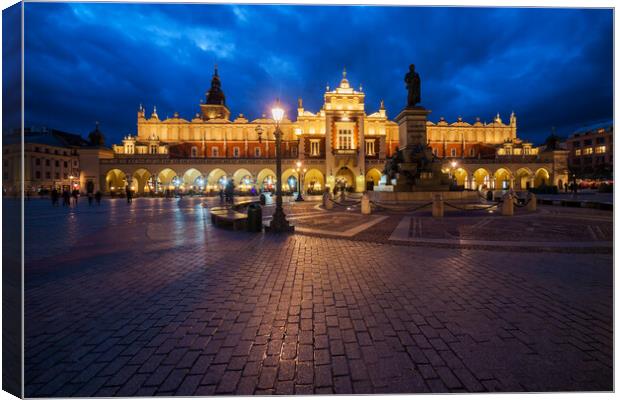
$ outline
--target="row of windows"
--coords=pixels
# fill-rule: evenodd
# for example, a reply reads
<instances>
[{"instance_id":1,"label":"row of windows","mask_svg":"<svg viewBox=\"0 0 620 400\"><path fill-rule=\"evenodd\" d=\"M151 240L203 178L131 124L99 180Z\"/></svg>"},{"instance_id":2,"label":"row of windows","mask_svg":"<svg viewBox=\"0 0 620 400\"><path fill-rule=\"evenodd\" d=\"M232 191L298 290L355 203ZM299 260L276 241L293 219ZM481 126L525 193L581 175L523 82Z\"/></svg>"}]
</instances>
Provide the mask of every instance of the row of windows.
<instances>
[{"instance_id":1,"label":"row of windows","mask_svg":"<svg viewBox=\"0 0 620 400\"><path fill-rule=\"evenodd\" d=\"M573 143L573 147L575 148L582 147L582 142L584 147L585 146L590 146L594 143L592 139L586 139L582 141L574 141ZM596 144L604 144L605 142L605 137L597 137L596 140ZM610 143L611 141L611 136L610 138Z\"/></svg>"},{"instance_id":2,"label":"row of windows","mask_svg":"<svg viewBox=\"0 0 620 400\"><path fill-rule=\"evenodd\" d=\"M455 148L451 148L450 151L450 157L456 157L457 155L457 149ZM475 156L475 152L474 148L470 148L469 151L469 155L470 157L474 157ZM433 149L433 154L436 156L438 156L438 149L436 148Z\"/></svg>"},{"instance_id":3,"label":"row of windows","mask_svg":"<svg viewBox=\"0 0 620 400\"><path fill-rule=\"evenodd\" d=\"M39 166L40 164L41 166L41 159L39 158L35 158L35 165ZM47 159L45 159L45 164L46 166L50 166L51 164L51 160ZM54 163L56 167L60 167L60 161L58 160L54 160ZM64 168L68 168L68 161L63 161L63 164ZM73 161L73 165L77 167L79 161L75 160Z\"/></svg>"},{"instance_id":4,"label":"row of windows","mask_svg":"<svg viewBox=\"0 0 620 400\"><path fill-rule=\"evenodd\" d=\"M570 162L575 165L585 164L585 165L594 163L597 164L604 164L605 162L605 157L603 156L599 156L595 157L585 157L578 159L574 159ZM610 154L609 159L609 163L612 163L612 157Z\"/></svg>"},{"instance_id":5,"label":"row of windows","mask_svg":"<svg viewBox=\"0 0 620 400\"><path fill-rule=\"evenodd\" d=\"M35 179L41 179L42 173L41 175L41 171L35 171ZM45 171L45 179L51 179L51 174L48 170L46 173ZM54 179L60 179L60 173L58 172L57 171L54 175ZM63 175L63 179L69 179L69 174L65 172Z\"/></svg>"},{"instance_id":6,"label":"row of windows","mask_svg":"<svg viewBox=\"0 0 620 400\"><path fill-rule=\"evenodd\" d=\"M211 147L211 157L219 157L219 147ZM241 152L239 147L233 147L233 157L240 157ZM261 157L261 148L255 146L254 151L254 157L258 158ZM192 147L190 153L191 157L198 157L198 151L197 147ZM294 158L297 154L297 148L292 146L291 153Z\"/></svg>"},{"instance_id":7,"label":"row of windows","mask_svg":"<svg viewBox=\"0 0 620 400\"><path fill-rule=\"evenodd\" d=\"M592 147L588 147L583 149L575 149L574 153L576 157L577 156L585 155L589 155L593 154L593 152L597 154L602 154L606 152L606 146L602 145L603 146L597 146L593 149Z\"/></svg>"},{"instance_id":8,"label":"row of windows","mask_svg":"<svg viewBox=\"0 0 620 400\"><path fill-rule=\"evenodd\" d=\"M41 151L40 147L36 146L35 145L34 151L37 152L41 152ZM44 148L44 152L49 154L50 153L50 149L48 148ZM60 153L58 149L54 150L54 154L59 155L60 155ZM66 156L68 155L68 153L67 151L63 151L62 154Z\"/></svg>"}]
</instances>

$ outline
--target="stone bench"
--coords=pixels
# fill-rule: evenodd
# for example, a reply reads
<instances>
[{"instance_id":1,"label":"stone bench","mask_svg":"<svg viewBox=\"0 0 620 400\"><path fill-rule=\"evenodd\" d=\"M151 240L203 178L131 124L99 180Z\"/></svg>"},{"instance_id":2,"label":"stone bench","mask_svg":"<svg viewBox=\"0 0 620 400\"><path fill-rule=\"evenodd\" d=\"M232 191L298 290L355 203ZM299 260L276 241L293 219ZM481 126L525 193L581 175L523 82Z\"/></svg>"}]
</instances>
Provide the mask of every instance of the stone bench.
<instances>
[{"instance_id":1,"label":"stone bench","mask_svg":"<svg viewBox=\"0 0 620 400\"><path fill-rule=\"evenodd\" d=\"M211 220L214 226L219 227L231 227L235 230L243 230L247 229L247 224L248 218L247 214L242 213L235 211L231 209L223 208L214 208L210 210L211 216Z\"/></svg>"}]
</instances>

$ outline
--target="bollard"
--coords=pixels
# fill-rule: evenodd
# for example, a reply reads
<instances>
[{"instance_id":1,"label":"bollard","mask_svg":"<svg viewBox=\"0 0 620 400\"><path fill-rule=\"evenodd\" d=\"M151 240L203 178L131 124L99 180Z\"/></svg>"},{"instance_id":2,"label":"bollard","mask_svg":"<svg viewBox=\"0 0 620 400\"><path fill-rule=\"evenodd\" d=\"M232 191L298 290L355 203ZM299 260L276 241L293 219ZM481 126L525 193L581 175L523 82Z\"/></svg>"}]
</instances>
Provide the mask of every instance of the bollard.
<instances>
[{"instance_id":1,"label":"bollard","mask_svg":"<svg viewBox=\"0 0 620 400\"><path fill-rule=\"evenodd\" d=\"M333 209L333 203L331 199L331 193L330 193L326 191L323 195L323 206L326 207L324 208L329 210Z\"/></svg>"},{"instance_id":2,"label":"bollard","mask_svg":"<svg viewBox=\"0 0 620 400\"><path fill-rule=\"evenodd\" d=\"M361 213L364 215L370 215L371 213L371 208L370 201L369 197L367 193L364 193L361 200Z\"/></svg>"},{"instance_id":3,"label":"bollard","mask_svg":"<svg viewBox=\"0 0 620 400\"><path fill-rule=\"evenodd\" d=\"M501 212L503 216L512 216L514 215L514 211L513 196L509 193L507 193L503 198L502 208Z\"/></svg>"},{"instance_id":4,"label":"bollard","mask_svg":"<svg viewBox=\"0 0 620 400\"><path fill-rule=\"evenodd\" d=\"M529 195L529 202L527 205L527 210L530 211L536 211L537 205L537 200L535 194L530 192Z\"/></svg>"},{"instance_id":5,"label":"bollard","mask_svg":"<svg viewBox=\"0 0 620 400\"><path fill-rule=\"evenodd\" d=\"M434 194L433 197L432 212L432 216L435 217L440 217L440 218L444 216L444 207L443 200L441 194Z\"/></svg>"}]
</instances>

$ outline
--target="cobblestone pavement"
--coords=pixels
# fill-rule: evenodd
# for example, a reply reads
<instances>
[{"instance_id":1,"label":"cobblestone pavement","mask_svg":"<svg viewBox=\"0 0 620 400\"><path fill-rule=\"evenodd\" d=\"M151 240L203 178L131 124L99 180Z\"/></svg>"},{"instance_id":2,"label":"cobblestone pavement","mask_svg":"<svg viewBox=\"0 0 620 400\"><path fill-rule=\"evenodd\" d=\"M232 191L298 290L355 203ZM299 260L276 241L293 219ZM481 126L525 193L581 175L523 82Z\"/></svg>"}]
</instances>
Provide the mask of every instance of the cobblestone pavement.
<instances>
[{"instance_id":1,"label":"cobblestone pavement","mask_svg":"<svg viewBox=\"0 0 620 400\"><path fill-rule=\"evenodd\" d=\"M214 230L198 199L170 200L137 199L131 207L118 200L107 201L100 208L52 209L38 200L27 204L26 225L27 254L25 308L25 380L27 397L166 395L348 393L612 390L612 255L488 251L419 247L301 235L283 236ZM290 214L316 211L310 203L287 209Z\"/></svg>"}]
</instances>

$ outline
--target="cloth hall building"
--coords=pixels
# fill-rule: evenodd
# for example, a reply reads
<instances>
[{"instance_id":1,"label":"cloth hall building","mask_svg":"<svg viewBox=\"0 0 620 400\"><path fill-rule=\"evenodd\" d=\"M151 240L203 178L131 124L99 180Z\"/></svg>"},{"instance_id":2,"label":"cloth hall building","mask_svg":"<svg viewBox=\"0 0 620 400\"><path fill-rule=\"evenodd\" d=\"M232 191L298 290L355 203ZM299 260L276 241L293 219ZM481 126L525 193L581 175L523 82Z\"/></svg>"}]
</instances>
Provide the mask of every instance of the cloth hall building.
<instances>
[{"instance_id":1,"label":"cloth hall building","mask_svg":"<svg viewBox=\"0 0 620 400\"><path fill-rule=\"evenodd\" d=\"M129 181L137 194L174 189L185 191L216 191L229 179L233 179L237 190L271 189L275 182L275 121L264 116L250 121L242 113L233 118L227 106L221 80L216 67L206 98L193 118L185 119L175 113L172 118L160 119L155 108L150 114L141 106L137 113L137 133L126 137L105 154L99 153L98 171L82 171L79 180L82 188L88 180L94 181L96 188L105 192L121 191ZM326 187L332 188L339 182L358 192L366 190L368 182L379 183L385 162L399 148L397 124L388 118L383 102L373 112L367 112L364 91L353 89L344 72L340 83L332 90L327 87L322 108L315 113L304 108L302 99L298 100L296 120L286 116L280 125L282 132L283 190L296 190L299 175L295 168L296 161L301 161L306 172L303 178L304 191L320 193ZM517 138L517 119L513 113L505 123L498 114L491 123L457 121L450 123L441 118L438 122L427 122L427 139L435 155L444 161L444 168L450 172L458 184L470 189L485 187L498 189L512 187L516 190L566 182L566 153L561 151L547 152ZM264 131L259 141L258 129Z\"/></svg>"}]
</instances>

